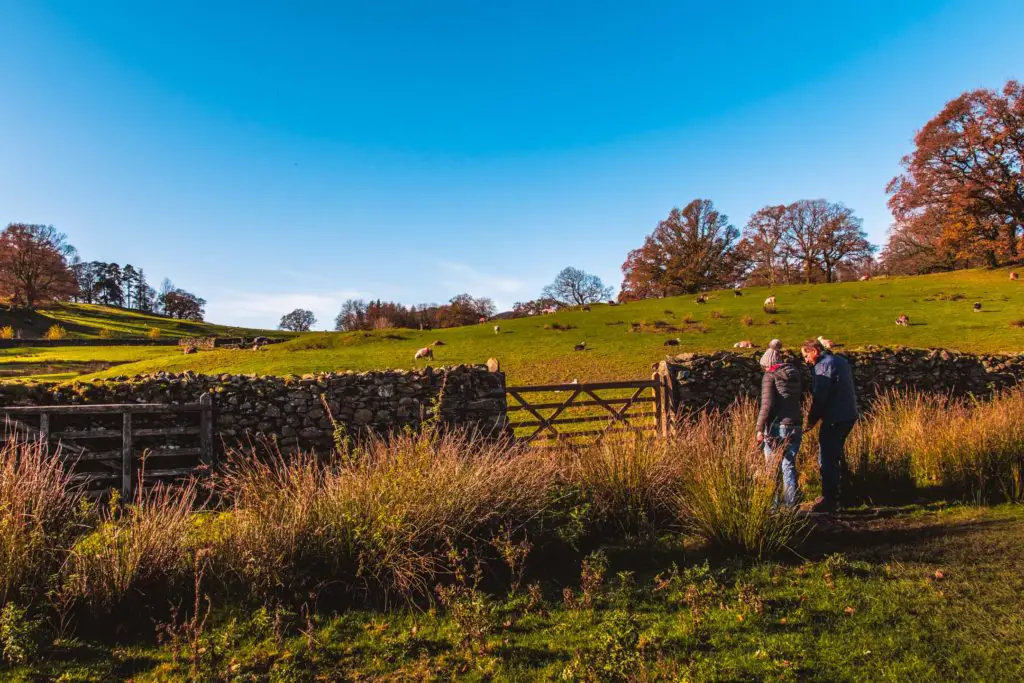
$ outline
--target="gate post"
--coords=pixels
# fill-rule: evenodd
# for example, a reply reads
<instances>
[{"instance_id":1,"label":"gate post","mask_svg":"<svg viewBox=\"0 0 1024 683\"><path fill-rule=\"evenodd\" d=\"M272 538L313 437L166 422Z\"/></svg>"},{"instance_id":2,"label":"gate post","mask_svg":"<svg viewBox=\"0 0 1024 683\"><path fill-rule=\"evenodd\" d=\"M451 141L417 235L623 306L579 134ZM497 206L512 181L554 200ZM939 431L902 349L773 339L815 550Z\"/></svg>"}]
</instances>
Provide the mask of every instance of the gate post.
<instances>
[{"instance_id":1,"label":"gate post","mask_svg":"<svg viewBox=\"0 0 1024 683\"><path fill-rule=\"evenodd\" d=\"M200 396L199 403L201 407L200 414L200 463L207 466L212 466L213 462L213 414L212 397L209 393L205 393Z\"/></svg>"},{"instance_id":2,"label":"gate post","mask_svg":"<svg viewBox=\"0 0 1024 683\"><path fill-rule=\"evenodd\" d=\"M658 363L658 369L655 375L659 383L659 404L658 408L661 420L660 425L662 435L667 436L673 432L677 410L677 395L676 380L673 376L667 361L663 360Z\"/></svg>"},{"instance_id":3,"label":"gate post","mask_svg":"<svg viewBox=\"0 0 1024 683\"><path fill-rule=\"evenodd\" d=\"M123 501L130 502L134 496L134 485L133 476L134 472L133 451L132 418L132 413L126 409L122 414L122 473L121 496Z\"/></svg>"}]
</instances>

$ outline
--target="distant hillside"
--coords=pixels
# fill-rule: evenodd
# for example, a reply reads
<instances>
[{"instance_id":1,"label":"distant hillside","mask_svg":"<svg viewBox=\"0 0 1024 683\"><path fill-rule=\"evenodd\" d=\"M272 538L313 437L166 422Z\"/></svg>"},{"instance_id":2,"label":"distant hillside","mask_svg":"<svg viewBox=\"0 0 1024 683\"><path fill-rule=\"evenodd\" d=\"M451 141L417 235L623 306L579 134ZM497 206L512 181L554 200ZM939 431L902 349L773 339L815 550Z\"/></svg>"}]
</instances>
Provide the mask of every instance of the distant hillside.
<instances>
[{"instance_id":1,"label":"distant hillside","mask_svg":"<svg viewBox=\"0 0 1024 683\"><path fill-rule=\"evenodd\" d=\"M173 339L190 336L253 336L267 333L267 331L218 325L210 323L179 320L136 311L90 304L63 303L34 311L12 311L5 308L0 309L0 327L8 325L21 332L24 338L41 338L54 323L64 327L70 338L98 338L105 334L120 337L143 338L153 328L161 329L161 337ZM273 332L275 336L289 333Z\"/></svg>"},{"instance_id":2,"label":"distant hillside","mask_svg":"<svg viewBox=\"0 0 1024 683\"><path fill-rule=\"evenodd\" d=\"M185 356L178 354L143 360L107 370L105 376L162 370L255 373L283 375L327 371L422 367L423 361L412 362L415 349L440 339L432 365L485 362L488 357L498 358L514 383L646 377L650 375L650 364L670 353L724 349L743 339L753 341L761 350L776 336L790 349L809 337L823 335L849 348L871 345L954 348L965 351L1024 352L1024 281L1009 281L1007 270L975 270L916 277L880 278L865 282L750 288L737 297L732 291L711 292L707 304L697 304L693 297L647 300L618 306L594 305L591 311L568 310L552 315L500 321L500 332L495 335L493 323L428 332L409 330L344 333L312 333L259 352L220 350ZM770 316L762 311L762 301L772 292L778 299L778 313ZM898 327L894 320L901 314L910 315L910 327ZM574 352L577 343L586 341L587 351ZM666 340L680 339L678 346L665 346ZM982 303L981 312L973 312L974 302Z\"/></svg>"}]
</instances>

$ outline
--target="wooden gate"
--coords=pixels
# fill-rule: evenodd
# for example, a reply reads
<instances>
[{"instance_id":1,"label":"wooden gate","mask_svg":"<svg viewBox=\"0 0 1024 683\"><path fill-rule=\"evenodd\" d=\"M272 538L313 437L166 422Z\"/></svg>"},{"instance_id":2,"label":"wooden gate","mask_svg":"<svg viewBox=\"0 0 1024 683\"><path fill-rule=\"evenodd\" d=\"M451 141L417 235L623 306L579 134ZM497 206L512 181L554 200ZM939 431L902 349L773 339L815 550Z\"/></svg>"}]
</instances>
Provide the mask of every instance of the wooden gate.
<instances>
[{"instance_id":1,"label":"wooden gate","mask_svg":"<svg viewBox=\"0 0 1024 683\"><path fill-rule=\"evenodd\" d=\"M506 387L506 398L511 425L518 440L527 443L542 441L555 441L575 443L598 441L612 434L648 432L666 435L668 426L666 415L663 382L657 377L650 380L560 384Z\"/></svg>"},{"instance_id":2,"label":"wooden gate","mask_svg":"<svg viewBox=\"0 0 1024 683\"><path fill-rule=\"evenodd\" d=\"M98 494L117 487L124 499L131 499L138 485L185 478L213 464L213 408L211 396L205 393L198 403L177 405L159 404L58 405L1 408L6 417L5 428L6 433L19 432L49 445L60 445L60 457L72 471L72 481L85 484L88 493Z\"/></svg>"}]
</instances>

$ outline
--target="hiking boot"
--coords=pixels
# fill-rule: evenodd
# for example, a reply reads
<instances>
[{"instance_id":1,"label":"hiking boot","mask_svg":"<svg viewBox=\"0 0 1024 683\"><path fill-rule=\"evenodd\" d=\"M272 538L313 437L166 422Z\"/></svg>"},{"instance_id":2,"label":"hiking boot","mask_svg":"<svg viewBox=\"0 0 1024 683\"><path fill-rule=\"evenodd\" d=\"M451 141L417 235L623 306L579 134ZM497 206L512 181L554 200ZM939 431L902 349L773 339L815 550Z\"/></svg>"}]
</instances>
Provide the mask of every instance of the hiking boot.
<instances>
[{"instance_id":1,"label":"hiking boot","mask_svg":"<svg viewBox=\"0 0 1024 683\"><path fill-rule=\"evenodd\" d=\"M837 511L838 506L834 501L818 496L810 508L810 511L814 513L831 513Z\"/></svg>"}]
</instances>

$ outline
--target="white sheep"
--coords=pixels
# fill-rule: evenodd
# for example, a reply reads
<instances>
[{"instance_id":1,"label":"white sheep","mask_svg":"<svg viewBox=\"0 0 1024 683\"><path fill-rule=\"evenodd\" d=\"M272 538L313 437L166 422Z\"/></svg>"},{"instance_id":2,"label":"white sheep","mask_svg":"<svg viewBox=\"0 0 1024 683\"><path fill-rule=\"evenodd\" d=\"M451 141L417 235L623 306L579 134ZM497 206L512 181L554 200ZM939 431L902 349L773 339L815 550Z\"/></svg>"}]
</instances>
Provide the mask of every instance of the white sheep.
<instances>
[{"instance_id":1,"label":"white sheep","mask_svg":"<svg viewBox=\"0 0 1024 683\"><path fill-rule=\"evenodd\" d=\"M763 309L765 312L772 313L776 312L776 297L773 295L766 298L763 305Z\"/></svg>"},{"instance_id":2,"label":"white sheep","mask_svg":"<svg viewBox=\"0 0 1024 683\"><path fill-rule=\"evenodd\" d=\"M413 359L416 360L423 358L432 360L434 359L432 347L428 346L417 350Z\"/></svg>"},{"instance_id":3,"label":"white sheep","mask_svg":"<svg viewBox=\"0 0 1024 683\"><path fill-rule=\"evenodd\" d=\"M910 323L910 320L908 316L902 313L896 320L896 325L901 326L908 327Z\"/></svg>"},{"instance_id":4,"label":"white sheep","mask_svg":"<svg viewBox=\"0 0 1024 683\"><path fill-rule=\"evenodd\" d=\"M733 348L750 349L754 348L755 344L749 340L742 340L737 342L733 346Z\"/></svg>"},{"instance_id":5,"label":"white sheep","mask_svg":"<svg viewBox=\"0 0 1024 683\"><path fill-rule=\"evenodd\" d=\"M495 334L499 334L500 332L500 327L499 325L495 325L493 329Z\"/></svg>"}]
</instances>

